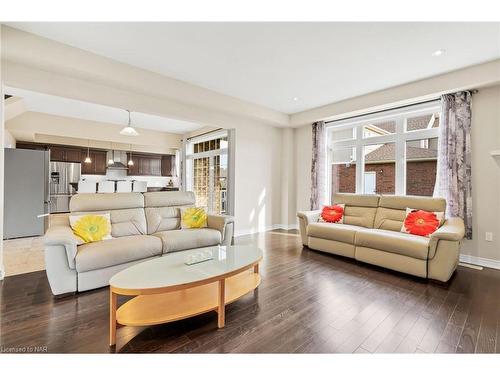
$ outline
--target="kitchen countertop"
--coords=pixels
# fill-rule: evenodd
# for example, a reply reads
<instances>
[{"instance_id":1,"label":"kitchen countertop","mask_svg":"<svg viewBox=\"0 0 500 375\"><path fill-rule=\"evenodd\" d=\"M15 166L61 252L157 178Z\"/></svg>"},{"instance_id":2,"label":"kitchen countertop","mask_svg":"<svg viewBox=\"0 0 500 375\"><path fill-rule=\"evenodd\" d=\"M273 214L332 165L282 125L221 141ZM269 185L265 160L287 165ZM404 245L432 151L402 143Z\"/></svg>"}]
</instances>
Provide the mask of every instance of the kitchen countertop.
<instances>
[{"instance_id":1,"label":"kitchen countertop","mask_svg":"<svg viewBox=\"0 0 500 375\"><path fill-rule=\"evenodd\" d=\"M155 186L151 187L147 187L147 191L149 192L162 191L179 191L179 187L167 186ZM78 189L78 183L70 183L70 184L74 189L76 193ZM95 182L97 188L97 183L99 182ZM110 180L117 182L115 180ZM94 183L93 181L90 182Z\"/></svg>"},{"instance_id":2,"label":"kitchen countertop","mask_svg":"<svg viewBox=\"0 0 500 375\"><path fill-rule=\"evenodd\" d=\"M148 187L147 190L148 192L163 191L177 191L180 189L177 187Z\"/></svg>"}]
</instances>

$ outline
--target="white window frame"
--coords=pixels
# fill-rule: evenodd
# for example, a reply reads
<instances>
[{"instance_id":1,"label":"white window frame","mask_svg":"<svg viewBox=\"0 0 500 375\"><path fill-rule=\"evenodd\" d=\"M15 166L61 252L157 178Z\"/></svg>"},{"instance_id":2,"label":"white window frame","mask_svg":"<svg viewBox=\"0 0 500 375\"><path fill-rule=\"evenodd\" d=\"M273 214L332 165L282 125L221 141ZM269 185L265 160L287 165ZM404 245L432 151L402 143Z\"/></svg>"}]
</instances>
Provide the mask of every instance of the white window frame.
<instances>
[{"instance_id":1,"label":"white window frame","mask_svg":"<svg viewBox=\"0 0 500 375\"><path fill-rule=\"evenodd\" d=\"M406 142L410 141L434 138L438 138L439 134L439 128L429 128L406 131L406 119L427 114L440 112L441 108L440 103L437 99L436 101L429 102L367 115L349 119L334 121L326 125L327 147L327 159L326 168L328 201L332 198L331 184L331 179L332 153L336 150L348 148L355 148L356 162L356 194L362 194L364 190L364 174L365 170L364 161L364 146L389 143L395 143L395 179L395 195L406 195ZM395 133L367 138L363 138L363 130L364 126L381 121L395 121L396 125ZM330 143L331 133L333 129L338 130L344 128L355 128L356 139L334 141Z\"/></svg>"},{"instance_id":2,"label":"white window frame","mask_svg":"<svg viewBox=\"0 0 500 375\"><path fill-rule=\"evenodd\" d=\"M235 129L220 129L220 130L188 139L185 137L183 143L183 189L189 191L193 188L192 164L195 159L209 157L209 186L214 186L214 168L213 161L215 156L227 155L227 164L226 199L226 206L225 208L226 214L234 215L234 187L235 165ZM192 147L194 144L223 137L227 137L228 146L226 148L196 153L193 153ZM208 206L212 208L213 204L212 198L209 194L208 201Z\"/></svg>"}]
</instances>

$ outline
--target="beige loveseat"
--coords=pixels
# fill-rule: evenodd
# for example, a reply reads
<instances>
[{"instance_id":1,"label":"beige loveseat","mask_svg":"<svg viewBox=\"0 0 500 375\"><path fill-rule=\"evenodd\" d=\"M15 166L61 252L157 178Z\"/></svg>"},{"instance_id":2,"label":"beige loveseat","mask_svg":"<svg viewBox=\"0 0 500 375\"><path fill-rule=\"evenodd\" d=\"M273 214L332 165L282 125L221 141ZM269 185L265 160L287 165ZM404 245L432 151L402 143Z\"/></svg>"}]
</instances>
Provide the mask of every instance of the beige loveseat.
<instances>
[{"instance_id":1,"label":"beige loveseat","mask_svg":"<svg viewBox=\"0 0 500 375\"><path fill-rule=\"evenodd\" d=\"M419 209L428 211L445 212L446 203L444 199L423 197L383 195L334 194L333 204L345 204L344 224L318 223L320 211L298 212L300 231L303 244L309 248L356 259L365 262L421 277L447 282L458 265L460 243L464 236L464 224L461 218L448 218L440 228L429 237L424 237L400 232L406 213L406 208Z\"/></svg>"},{"instance_id":2,"label":"beige loveseat","mask_svg":"<svg viewBox=\"0 0 500 375\"><path fill-rule=\"evenodd\" d=\"M46 271L53 294L58 295L79 291L83 291L108 285L110 278L116 273L132 265L170 252L220 244L230 245L233 237L234 221L232 217L223 215L208 215L208 228L196 229L180 229L180 207L194 206L195 198L193 192L154 192L150 193L77 194L71 199L70 208L71 214L97 213L110 213L113 239L80 245L78 245L69 223L68 215L52 216L50 226L44 238Z\"/></svg>"}]
</instances>

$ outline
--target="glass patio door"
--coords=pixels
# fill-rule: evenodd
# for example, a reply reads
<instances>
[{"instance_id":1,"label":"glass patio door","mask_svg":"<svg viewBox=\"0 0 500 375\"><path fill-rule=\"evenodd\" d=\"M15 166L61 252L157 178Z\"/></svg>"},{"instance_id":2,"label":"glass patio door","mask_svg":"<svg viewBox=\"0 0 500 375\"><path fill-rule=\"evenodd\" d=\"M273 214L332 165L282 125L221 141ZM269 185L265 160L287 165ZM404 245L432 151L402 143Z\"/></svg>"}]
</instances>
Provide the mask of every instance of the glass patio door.
<instances>
[{"instance_id":1,"label":"glass patio door","mask_svg":"<svg viewBox=\"0 0 500 375\"><path fill-rule=\"evenodd\" d=\"M228 151L228 146L227 133L224 132L211 138L203 137L200 139L196 138L188 141L186 148L186 189L195 192L196 202L196 206L205 207L209 213L224 214L228 214Z\"/></svg>"}]
</instances>

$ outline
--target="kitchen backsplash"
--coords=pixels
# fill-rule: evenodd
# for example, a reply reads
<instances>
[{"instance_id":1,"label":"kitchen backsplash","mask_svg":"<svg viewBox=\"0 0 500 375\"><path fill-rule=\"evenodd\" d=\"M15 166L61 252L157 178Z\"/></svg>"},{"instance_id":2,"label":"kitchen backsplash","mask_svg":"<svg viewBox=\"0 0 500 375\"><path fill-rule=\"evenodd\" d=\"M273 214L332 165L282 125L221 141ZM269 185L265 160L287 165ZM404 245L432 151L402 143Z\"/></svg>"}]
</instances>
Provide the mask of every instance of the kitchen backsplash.
<instances>
[{"instance_id":1,"label":"kitchen backsplash","mask_svg":"<svg viewBox=\"0 0 500 375\"><path fill-rule=\"evenodd\" d=\"M107 170L107 175L86 175L88 174L81 175L81 180L89 181L93 181L116 180L133 180L146 181L148 187L163 187L167 185L171 179L174 187L178 187L178 177L172 177L150 176L128 176L126 170L111 170Z\"/></svg>"}]
</instances>

